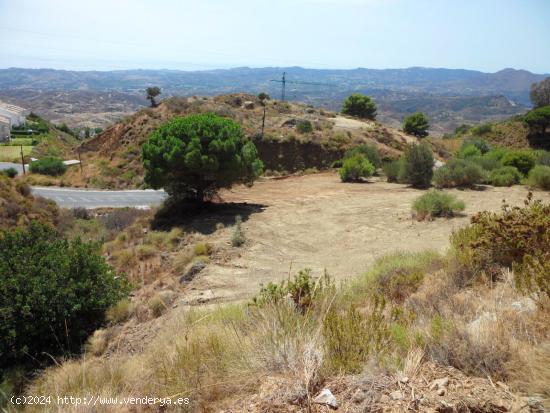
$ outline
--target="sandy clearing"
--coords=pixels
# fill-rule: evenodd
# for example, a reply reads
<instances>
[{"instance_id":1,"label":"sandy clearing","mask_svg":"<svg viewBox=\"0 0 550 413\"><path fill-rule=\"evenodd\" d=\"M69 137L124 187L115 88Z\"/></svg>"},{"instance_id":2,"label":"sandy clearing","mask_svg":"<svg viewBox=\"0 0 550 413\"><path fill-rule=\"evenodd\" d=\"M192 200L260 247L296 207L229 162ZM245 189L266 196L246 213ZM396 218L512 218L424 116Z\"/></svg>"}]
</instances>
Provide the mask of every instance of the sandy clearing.
<instances>
[{"instance_id":1,"label":"sandy clearing","mask_svg":"<svg viewBox=\"0 0 550 413\"><path fill-rule=\"evenodd\" d=\"M465 216L449 219L439 219L432 222L417 222L412 219L410 206L413 200L423 192L403 185L380 182L365 184L343 184L335 173L322 173L308 176L258 182L251 188L239 187L221 194L225 202L246 202L266 205L262 212L254 213L242 224L248 241L244 247L234 248L228 246L232 228L227 228L212 235L213 243L231 251L231 258L224 262L213 262L188 286L187 303L194 303L199 297L203 300L216 302L248 298L257 293L261 284L280 280L304 268L311 268L319 276L325 269L337 279L343 279L363 273L378 257L393 251L419 251L430 249L443 251L449 246L449 237L452 231L467 224L472 214L482 210L500 210L503 198L511 205L521 205L528 191L525 187L499 188L487 187L485 191L448 190L466 202ZM536 192L534 197L550 201L550 193Z\"/></svg>"}]
</instances>

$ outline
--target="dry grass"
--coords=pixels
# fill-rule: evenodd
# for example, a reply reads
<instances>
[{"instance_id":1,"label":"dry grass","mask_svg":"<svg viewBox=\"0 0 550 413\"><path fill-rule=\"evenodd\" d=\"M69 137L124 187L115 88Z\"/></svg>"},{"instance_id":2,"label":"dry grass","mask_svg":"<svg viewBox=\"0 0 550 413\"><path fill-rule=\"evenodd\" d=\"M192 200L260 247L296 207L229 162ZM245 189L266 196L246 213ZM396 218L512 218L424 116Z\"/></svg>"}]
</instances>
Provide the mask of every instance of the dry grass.
<instances>
[{"instance_id":1,"label":"dry grass","mask_svg":"<svg viewBox=\"0 0 550 413\"><path fill-rule=\"evenodd\" d=\"M160 334L139 353L131 355L122 353L106 359L90 356L104 352L109 338L101 331L93 336L88 345L88 355L80 361L70 361L48 370L28 389L28 393L59 395L97 394L118 396L145 395L190 397L193 402L188 411L214 411L235 396L241 398L258 391L261 383L270 390L261 396L270 403L295 404L308 408L314 395L330 377L362 371L368 365L393 372L395 376L416 380L424 362L434 362L455 367L469 374L508 382L514 390L547 395L550 381L547 367L550 355L547 326L550 321L548 306L535 305L515 288L512 273L506 271L494 285L479 284L466 286L456 274L456 259L431 252L417 254L398 253L382 258L364 275L338 289L329 289L314 296L307 306L299 307L290 299L267 300L260 306L229 304L209 309L171 310L174 293L166 289L149 299L149 311L164 324ZM180 265L187 265L195 256L195 248L188 248L176 256Z\"/></svg>"}]
</instances>

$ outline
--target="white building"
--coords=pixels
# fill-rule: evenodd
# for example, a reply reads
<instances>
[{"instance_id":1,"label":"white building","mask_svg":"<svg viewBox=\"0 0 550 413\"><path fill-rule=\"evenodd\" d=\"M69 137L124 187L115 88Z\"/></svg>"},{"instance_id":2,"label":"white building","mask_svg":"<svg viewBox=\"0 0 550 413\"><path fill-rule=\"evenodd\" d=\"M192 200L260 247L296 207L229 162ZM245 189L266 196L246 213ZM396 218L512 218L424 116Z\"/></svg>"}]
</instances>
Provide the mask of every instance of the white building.
<instances>
[{"instance_id":1,"label":"white building","mask_svg":"<svg viewBox=\"0 0 550 413\"><path fill-rule=\"evenodd\" d=\"M0 142L5 142L10 140L11 123L10 118L4 117L5 116L0 116Z\"/></svg>"},{"instance_id":2,"label":"white building","mask_svg":"<svg viewBox=\"0 0 550 413\"><path fill-rule=\"evenodd\" d=\"M24 123L26 119L26 116L30 115L30 110L19 107L20 106L13 105L0 101L0 116L5 118L9 118L12 126L18 126Z\"/></svg>"}]
</instances>

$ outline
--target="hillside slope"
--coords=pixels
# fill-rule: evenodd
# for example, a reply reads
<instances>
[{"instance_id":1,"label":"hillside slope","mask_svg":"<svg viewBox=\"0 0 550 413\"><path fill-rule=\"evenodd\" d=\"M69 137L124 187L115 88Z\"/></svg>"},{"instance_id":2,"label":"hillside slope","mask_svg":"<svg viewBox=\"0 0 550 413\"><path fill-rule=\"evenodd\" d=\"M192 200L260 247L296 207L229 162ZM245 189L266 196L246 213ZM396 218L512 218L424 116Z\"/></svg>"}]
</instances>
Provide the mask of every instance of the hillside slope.
<instances>
[{"instance_id":1,"label":"hillside slope","mask_svg":"<svg viewBox=\"0 0 550 413\"><path fill-rule=\"evenodd\" d=\"M171 98L161 103L158 107L142 110L114 125L96 137L83 143L80 148L83 157L84 173L76 170L69 171L63 182L71 185L110 188L131 188L143 186L143 171L140 159L140 146L160 124L175 116L183 116L194 113L212 112L234 120L241 125L245 134L253 139L268 172L279 173L294 172L311 168L323 169L330 167L335 160L340 159L344 151L351 146L361 143L375 144L383 156L393 158L398 156L407 143L414 142L415 138L395 130L384 127L377 122L356 120L301 104L272 101L267 102L264 138L261 134L263 108L255 96L244 94L233 94L214 97ZM300 133L297 126L303 122L311 122L312 132Z\"/></svg>"}]
</instances>

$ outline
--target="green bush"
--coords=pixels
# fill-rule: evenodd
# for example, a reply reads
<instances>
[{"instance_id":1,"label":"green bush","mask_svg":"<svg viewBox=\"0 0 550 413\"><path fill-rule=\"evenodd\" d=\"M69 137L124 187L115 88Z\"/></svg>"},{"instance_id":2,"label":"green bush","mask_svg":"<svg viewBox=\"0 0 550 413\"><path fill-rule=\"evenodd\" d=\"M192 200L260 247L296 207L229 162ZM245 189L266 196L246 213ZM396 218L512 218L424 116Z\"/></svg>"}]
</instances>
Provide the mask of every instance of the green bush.
<instances>
[{"instance_id":1,"label":"green bush","mask_svg":"<svg viewBox=\"0 0 550 413\"><path fill-rule=\"evenodd\" d=\"M427 116L421 112L417 112L405 117L403 124L403 130L407 133L419 137L424 137L428 135L429 122Z\"/></svg>"},{"instance_id":2,"label":"green bush","mask_svg":"<svg viewBox=\"0 0 550 413\"><path fill-rule=\"evenodd\" d=\"M387 178L388 183L389 182L398 182L399 173L401 168L401 162L398 160L394 160L389 162L385 162L382 167L383 171Z\"/></svg>"},{"instance_id":3,"label":"green bush","mask_svg":"<svg viewBox=\"0 0 550 413\"><path fill-rule=\"evenodd\" d=\"M363 155L375 168L379 168L381 165L381 159L379 153L378 148L374 145L363 144L351 149L345 153L344 158L348 158L353 156L357 154Z\"/></svg>"},{"instance_id":4,"label":"green bush","mask_svg":"<svg viewBox=\"0 0 550 413\"><path fill-rule=\"evenodd\" d=\"M536 161L535 157L533 153L529 151L512 151L503 156L501 161L503 166L512 166L517 168L519 172L526 176L527 176L529 172L535 165Z\"/></svg>"},{"instance_id":5,"label":"green bush","mask_svg":"<svg viewBox=\"0 0 550 413\"><path fill-rule=\"evenodd\" d=\"M254 144L243 136L240 125L231 120L207 113L174 118L159 127L142 146L142 158L145 170L145 182L153 188L164 188L172 197L200 201L211 197L221 188L226 188L236 183L251 184L262 173L263 166Z\"/></svg>"},{"instance_id":6,"label":"green bush","mask_svg":"<svg viewBox=\"0 0 550 413\"><path fill-rule=\"evenodd\" d=\"M374 120L376 116L376 112L377 108L373 100L368 96L357 93L355 93L346 98L343 104L342 113L352 116L356 117L369 119Z\"/></svg>"},{"instance_id":7,"label":"green bush","mask_svg":"<svg viewBox=\"0 0 550 413\"><path fill-rule=\"evenodd\" d=\"M470 131L473 135L477 136L481 136L486 134L492 131L492 125L490 124L481 124L483 125L476 126L471 128Z\"/></svg>"},{"instance_id":8,"label":"green bush","mask_svg":"<svg viewBox=\"0 0 550 413\"><path fill-rule=\"evenodd\" d=\"M516 168L511 166L505 166L491 171L488 177L488 181L491 185L500 187L507 186L511 186L520 182L522 176Z\"/></svg>"},{"instance_id":9,"label":"green bush","mask_svg":"<svg viewBox=\"0 0 550 413\"><path fill-rule=\"evenodd\" d=\"M536 187L545 190L550 190L550 166L540 165L536 165L530 172L528 178L528 182L530 186Z\"/></svg>"},{"instance_id":10,"label":"green bush","mask_svg":"<svg viewBox=\"0 0 550 413\"><path fill-rule=\"evenodd\" d=\"M344 160L342 168L340 170L340 177L343 182L355 182L359 181L363 178L367 178L371 176L375 172L375 168L369 161L367 158L360 154L357 154Z\"/></svg>"},{"instance_id":11,"label":"green bush","mask_svg":"<svg viewBox=\"0 0 550 413\"><path fill-rule=\"evenodd\" d=\"M9 178L13 178L17 176L18 175L18 171L15 168L11 167L0 171L0 173L9 177Z\"/></svg>"},{"instance_id":12,"label":"green bush","mask_svg":"<svg viewBox=\"0 0 550 413\"><path fill-rule=\"evenodd\" d=\"M454 195L445 193L437 190L430 190L430 191L416 199L413 204L413 209L416 213L417 219L421 220L444 216L445 217L450 217L454 216L456 212L463 211L465 208L465 203L457 199Z\"/></svg>"},{"instance_id":13,"label":"green bush","mask_svg":"<svg viewBox=\"0 0 550 413\"><path fill-rule=\"evenodd\" d=\"M478 147L472 144L466 146L461 149L458 155L460 158L467 159L473 157L479 157L483 154L482 153L478 148Z\"/></svg>"},{"instance_id":14,"label":"green bush","mask_svg":"<svg viewBox=\"0 0 550 413\"><path fill-rule=\"evenodd\" d=\"M243 245L246 241L242 227L242 218L239 214L235 218L235 224L232 235L231 240L231 244L235 247L239 247Z\"/></svg>"},{"instance_id":15,"label":"green bush","mask_svg":"<svg viewBox=\"0 0 550 413\"><path fill-rule=\"evenodd\" d=\"M494 278L500 277L502 267L510 267L514 264L521 264L527 256L541 255L550 260L550 204L544 204L540 201L533 201L531 192L523 207L511 207L505 204L500 213L485 211L479 213L472 217L470 226L461 229L451 236L451 242L461 263L471 268L470 273L484 273Z\"/></svg>"},{"instance_id":16,"label":"green bush","mask_svg":"<svg viewBox=\"0 0 550 413\"><path fill-rule=\"evenodd\" d=\"M491 171L495 169L499 168L502 166L499 160L496 159L492 157L486 156L488 155L484 155L482 156L476 156L468 158L468 161L472 162L478 165L483 169L486 171Z\"/></svg>"},{"instance_id":17,"label":"green bush","mask_svg":"<svg viewBox=\"0 0 550 413\"><path fill-rule=\"evenodd\" d=\"M302 134L305 134L313 132L313 128L312 123L308 120L302 120L298 122L296 126L297 131Z\"/></svg>"},{"instance_id":18,"label":"green bush","mask_svg":"<svg viewBox=\"0 0 550 413\"><path fill-rule=\"evenodd\" d=\"M66 355L80 352L81 348L87 337L105 321L105 311L125 296L128 290L123 278L117 278L101 254L99 245L64 239L59 233L47 226L34 223L27 229L17 229L0 234L0 312L1 316L0 331L0 369L15 364L26 365L49 361L51 356Z\"/></svg>"},{"instance_id":19,"label":"green bush","mask_svg":"<svg viewBox=\"0 0 550 413\"><path fill-rule=\"evenodd\" d=\"M468 146L473 145L478 149L480 150L481 154L485 154L491 150L491 147L489 143L483 139L475 138L467 138L469 139L465 139L462 145L461 149L463 149L467 147Z\"/></svg>"},{"instance_id":20,"label":"green bush","mask_svg":"<svg viewBox=\"0 0 550 413\"><path fill-rule=\"evenodd\" d=\"M537 164L548 166L550 166L550 151L547 151L541 150L536 152L536 160Z\"/></svg>"},{"instance_id":21,"label":"green bush","mask_svg":"<svg viewBox=\"0 0 550 413\"><path fill-rule=\"evenodd\" d=\"M482 183L484 180L485 173L479 165L462 159L452 159L445 165L435 171L434 176L434 185L439 188L462 187L470 187L476 184Z\"/></svg>"},{"instance_id":22,"label":"green bush","mask_svg":"<svg viewBox=\"0 0 550 413\"><path fill-rule=\"evenodd\" d=\"M299 310L304 311L316 304L318 298L329 291L334 292L335 288L333 282L329 276L325 273L324 277L318 279L313 277L310 269L303 269L292 279L284 280L279 284L271 282L266 286L261 288L259 295L253 298L251 305L261 307L271 303L276 303L281 301L288 297L290 297Z\"/></svg>"},{"instance_id":23,"label":"green bush","mask_svg":"<svg viewBox=\"0 0 550 413\"><path fill-rule=\"evenodd\" d=\"M500 162L510 151L509 149L505 148L494 148L487 152L485 156L488 158L496 160Z\"/></svg>"},{"instance_id":24,"label":"green bush","mask_svg":"<svg viewBox=\"0 0 550 413\"><path fill-rule=\"evenodd\" d=\"M401 158L400 163L401 164L398 181L411 184L414 188L425 188L430 186L431 181L433 174L433 169L434 161L433 154L429 146L423 143L418 145L417 144L409 145L405 150Z\"/></svg>"},{"instance_id":25,"label":"green bush","mask_svg":"<svg viewBox=\"0 0 550 413\"><path fill-rule=\"evenodd\" d=\"M61 159L53 157L46 157L33 162L30 165L30 172L35 173L46 175L54 176L58 176L63 174L67 171L67 167Z\"/></svg>"}]
</instances>

